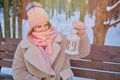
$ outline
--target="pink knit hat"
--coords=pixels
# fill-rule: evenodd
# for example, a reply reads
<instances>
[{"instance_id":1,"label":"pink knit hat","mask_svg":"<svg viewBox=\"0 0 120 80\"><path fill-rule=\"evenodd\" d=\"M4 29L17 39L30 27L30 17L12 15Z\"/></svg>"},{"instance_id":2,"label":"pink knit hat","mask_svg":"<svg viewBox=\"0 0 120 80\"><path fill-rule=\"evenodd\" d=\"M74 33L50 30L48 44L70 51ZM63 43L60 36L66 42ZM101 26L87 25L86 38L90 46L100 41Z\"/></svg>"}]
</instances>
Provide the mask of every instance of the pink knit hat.
<instances>
[{"instance_id":1,"label":"pink knit hat","mask_svg":"<svg viewBox=\"0 0 120 80\"><path fill-rule=\"evenodd\" d=\"M40 25L40 23L44 22L49 21L49 19L48 15L44 9L39 7L32 7L31 9L27 11L28 20L30 27L31 30L34 26L39 25Z\"/></svg>"}]
</instances>

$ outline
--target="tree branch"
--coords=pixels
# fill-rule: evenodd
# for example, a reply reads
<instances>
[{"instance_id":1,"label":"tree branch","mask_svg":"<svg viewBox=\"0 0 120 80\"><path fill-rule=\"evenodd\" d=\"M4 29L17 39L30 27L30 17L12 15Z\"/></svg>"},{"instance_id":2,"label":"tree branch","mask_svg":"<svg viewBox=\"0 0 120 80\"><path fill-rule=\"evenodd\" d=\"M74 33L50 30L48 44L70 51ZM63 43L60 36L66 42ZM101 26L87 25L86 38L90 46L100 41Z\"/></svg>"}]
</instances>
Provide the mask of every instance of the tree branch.
<instances>
[{"instance_id":1,"label":"tree branch","mask_svg":"<svg viewBox=\"0 0 120 80\"><path fill-rule=\"evenodd\" d=\"M106 7L107 12L108 11L111 11L117 7L118 5L119 7L120 1L120 0L118 2L111 6Z\"/></svg>"},{"instance_id":2,"label":"tree branch","mask_svg":"<svg viewBox=\"0 0 120 80\"><path fill-rule=\"evenodd\" d=\"M111 22L109 26L114 26L119 23L120 23L120 19L118 19L113 22Z\"/></svg>"},{"instance_id":3,"label":"tree branch","mask_svg":"<svg viewBox=\"0 0 120 80\"><path fill-rule=\"evenodd\" d=\"M120 19L118 19L112 22L109 21L109 19L106 23L104 20L104 25L108 28L112 26L116 26L116 24L120 23Z\"/></svg>"}]
</instances>

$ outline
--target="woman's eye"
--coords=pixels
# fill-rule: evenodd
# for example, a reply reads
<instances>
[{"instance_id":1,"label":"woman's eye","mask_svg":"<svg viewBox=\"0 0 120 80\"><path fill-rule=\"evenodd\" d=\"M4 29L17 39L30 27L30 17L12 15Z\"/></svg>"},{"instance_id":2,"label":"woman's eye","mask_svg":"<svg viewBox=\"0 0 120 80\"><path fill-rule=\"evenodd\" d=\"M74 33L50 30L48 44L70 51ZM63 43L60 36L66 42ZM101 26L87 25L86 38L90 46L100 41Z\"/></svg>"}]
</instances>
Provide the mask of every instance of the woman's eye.
<instances>
[{"instance_id":1,"label":"woman's eye","mask_svg":"<svg viewBox=\"0 0 120 80\"><path fill-rule=\"evenodd\" d=\"M41 25L40 25L38 26L37 27L37 28L41 28Z\"/></svg>"},{"instance_id":2,"label":"woman's eye","mask_svg":"<svg viewBox=\"0 0 120 80\"><path fill-rule=\"evenodd\" d=\"M47 24L43 25L46 27L49 25Z\"/></svg>"}]
</instances>

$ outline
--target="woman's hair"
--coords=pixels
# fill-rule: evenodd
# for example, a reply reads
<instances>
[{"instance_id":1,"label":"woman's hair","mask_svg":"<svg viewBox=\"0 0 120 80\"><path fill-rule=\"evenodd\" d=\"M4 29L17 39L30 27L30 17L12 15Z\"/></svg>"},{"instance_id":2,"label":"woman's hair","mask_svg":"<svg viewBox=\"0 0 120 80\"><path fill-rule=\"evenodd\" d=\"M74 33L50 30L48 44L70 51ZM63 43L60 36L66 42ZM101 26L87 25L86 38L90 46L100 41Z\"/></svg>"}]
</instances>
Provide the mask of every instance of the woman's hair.
<instances>
[{"instance_id":1,"label":"woman's hair","mask_svg":"<svg viewBox=\"0 0 120 80\"><path fill-rule=\"evenodd\" d=\"M51 23L49 22L48 21L48 26L51 27Z\"/></svg>"},{"instance_id":2,"label":"woman's hair","mask_svg":"<svg viewBox=\"0 0 120 80\"><path fill-rule=\"evenodd\" d=\"M32 35L31 34L34 30L34 28L33 28L29 31L28 35ZM47 24L49 28L50 29L52 25L51 24L48 20Z\"/></svg>"}]
</instances>

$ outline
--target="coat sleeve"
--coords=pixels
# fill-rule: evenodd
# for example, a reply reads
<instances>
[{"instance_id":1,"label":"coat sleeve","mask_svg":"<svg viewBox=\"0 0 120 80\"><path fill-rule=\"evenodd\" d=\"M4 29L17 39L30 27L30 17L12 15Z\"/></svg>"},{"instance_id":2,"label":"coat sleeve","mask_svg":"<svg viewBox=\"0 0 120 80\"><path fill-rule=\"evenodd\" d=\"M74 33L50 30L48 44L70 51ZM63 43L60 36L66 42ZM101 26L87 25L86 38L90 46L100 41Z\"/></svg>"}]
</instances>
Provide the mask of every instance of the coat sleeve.
<instances>
[{"instance_id":1,"label":"coat sleeve","mask_svg":"<svg viewBox=\"0 0 120 80\"><path fill-rule=\"evenodd\" d=\"M80 37L79 48L79 54L75 55L71 55L71 58L83 58L89 55L90 53L90 49L91 47L89 39L87 33L84 34L84 35Z\"/></svg>"},{"instance_id":2,"label":"coat sleeve","mask_svg":"<svg viewBox=\"0 0 120 80\"><path fill-rule=\"evenodd\" d=\"M69 68L66 69L60 72L60 76L61 76L63 80L71 80L72 78L73 76L74 78L74 75L71 69Z\"/></svg>"},{"instance_id":3,"label":"coat sleeve","mask_svg":"<svg viewBox=\"0 0 120 80\"><path fill-rule=\"evenodd\" d=\"M66 54L65 57L64 62L62 68L60 72L60 76L62 79L63 80L72 80L72 77L74 77L74 75L70 67L70 59L69 61L70 56Z\"/></svg>"},{"instance_id":4,"label":"coat sleeve","mask_svg":"<svg viewBox=\"0 0 120 80\"><path fill-rule=\"evenodd\" d=\"M18 45L16 50L15 53L13 62L12 67L13 76L14 80L42 80L33 75L28 72L27 73L27 68L26 68L23 55L21 45L20 47L21 42L20 41L19 45Z\"/></svg>"}]
</instances>

